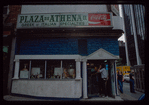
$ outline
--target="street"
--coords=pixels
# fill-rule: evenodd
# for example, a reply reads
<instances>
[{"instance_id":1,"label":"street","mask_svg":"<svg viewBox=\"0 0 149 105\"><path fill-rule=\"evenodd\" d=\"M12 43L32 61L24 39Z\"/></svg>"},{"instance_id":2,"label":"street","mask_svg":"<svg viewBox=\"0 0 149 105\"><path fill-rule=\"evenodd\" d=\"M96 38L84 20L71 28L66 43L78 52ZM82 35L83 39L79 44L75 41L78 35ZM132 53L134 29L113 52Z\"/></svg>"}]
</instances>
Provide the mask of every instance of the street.
<instances>
[{"instance_id":1,"label":"street","mask_svg":"<svg viewBox=\"0 0 149 105\"><path fill-rule=\"evenodd\" d=\"M130 84L127 82L123 82L123 95L122 92L121 94L119 90L120 97L124 100L138 100L139 98L143 93L138 91L134 91L137 93L131 93L130 90Z\"/></svg>"}]
</instances>

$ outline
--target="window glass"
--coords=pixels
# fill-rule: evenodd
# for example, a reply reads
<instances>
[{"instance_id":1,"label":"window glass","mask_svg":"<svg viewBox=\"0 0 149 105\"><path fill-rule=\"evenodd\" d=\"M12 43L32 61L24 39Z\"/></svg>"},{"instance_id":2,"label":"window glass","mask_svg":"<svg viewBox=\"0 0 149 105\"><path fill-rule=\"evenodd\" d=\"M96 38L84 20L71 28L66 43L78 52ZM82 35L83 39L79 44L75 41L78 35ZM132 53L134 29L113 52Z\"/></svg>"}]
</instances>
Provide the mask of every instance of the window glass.
<instances>
[{"instance_id":1,"label":"window glass","mask_svg":"<svg viewBox=\"0 0 149 105\"><path fill-rule=\"evenodd\" d=\"M44 78L45 72L44 73L45 69L45 61L43 60L32 60L31 63L31 68L30 79L37 79Z\"/></svg>"},{"instance_id":2,"label":"window glass","mask_svg":"<svg viewBox=\"0 0 149 105\"><path fill-rule=\"evenodd\" d=\"M63 64L62 68L63 66L63 79L67 78L68 79L74 79L76 76L76 65L75 60L63 60L62 66Z\"/></svg>"},{"instance_id":3,"label":"window glass","mask_svg":"<svg viewBox=\"0 0 149 105\"><path fill-rule=\"evenodd\" d=\"M47 63L46 77L48 79L53 78L60 79L62 75L61 66L61 61L59 60L48 60Z\"/></svg>"},{"instance_id":4,"label":"window glass","mask_svg":"<svg viewBox=\"0 0 149 105\"><path fill-rule=\"evenodd\" d=\"M47 60L48 61L42 60L20 60L19 75L20 78L23 79L45 79L43 78L48 79L74 79L76 76L76 64L75 60Z\"/></svg>"},{"instance_id":5,"label":"window glass","mask_svg":"<svg viewBox=\"0 0 149 105\"><path fill-rule=\"evenodd\" d=\"M19 78L26 79L30 78L29 77L29 60L20 60L19 74Z\"/></svg>"}]
</instances>

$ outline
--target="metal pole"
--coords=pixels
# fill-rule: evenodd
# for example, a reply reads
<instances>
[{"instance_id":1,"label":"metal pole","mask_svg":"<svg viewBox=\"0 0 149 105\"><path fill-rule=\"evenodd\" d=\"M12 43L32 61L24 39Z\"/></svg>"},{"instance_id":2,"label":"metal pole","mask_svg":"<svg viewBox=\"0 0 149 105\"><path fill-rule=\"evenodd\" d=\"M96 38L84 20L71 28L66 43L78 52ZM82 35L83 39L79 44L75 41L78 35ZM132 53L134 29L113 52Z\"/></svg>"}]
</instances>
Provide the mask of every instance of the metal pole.
<instances>
[{"instance_id":1,"label":"metal pole","mask_svg":"<svg viewBox=\"0 0 149 105\"><path fill-rule=\"evenodd\" d=\"M61 59L61 74L60 79L62 79L63 70L62 66L63 68L62 63L63 63Z\"/></svg>"},{"instance_id":2,"label":"metal pole","mask_svg":"<svg viewBox=\"0 0 149 105\"><path fill-rule=\"evenodd\" d=\"M132 19L132 22L134 35L134 39L136 52L137 61L137 65L141 65L142 63L140 58L139 55L138 45L136 32L135 21L134 17L133 6L131 4L130 7L131 13L132 17L131 15Z\"/></svg>"},{"instance_id":3,"label":"metal pole","mask_svg":"<svg viewBox=\"0 0 149 105\"><path fill-rule=\"evenodd\" d=\"M46 75L47 65L47 61L45 61L45 75L44 79L46 79Z\"/></svg>"},{"instance_id":4,"label":"metal pole","mask_svg":"<svg viewBox=\"0 0 149 105\"><path fill-rule=\"evenodd\" d=\"M29 78L30 80L31 72L31 61L30 59L29 66Z\"/></svg>"},{"instance_id":5,"label":"metal pole","mask_svg":"<svg viewBox=\"0 0 149 105\"><path fill-rule=\"evenodd\" d=\"M143 93L145 90L145 85L144 81L145 83L144 74L144 64L142 67L142 77L143 81L142 79L143 85Z\"/></svg>"},{"instance_id":6,"label":"metal pole","mask_svg":"<svg viewBox=\"0 0 149 105\"><path fill-rule=\"evenodd\" d=\"M12 79L13 69L14 65L15 51L16 37L13 37L12 40L11 53L10 58L10 62L9 66L11 67L9 67L8 80L7 88L8 90L8 94L12 93L11 92Z\"/></svg>"},{"instance_id":7,"label":"metal pole","mask_svg":"<svg viewBox=\"0 0 149 105\"><path fill-rule=\"evenodd\" d=\"M137 81L136 81L137 79L137 75L136 68L132 68L134 69L134 73L135 81L134 79L135 85L134 89L135 88L136 91L137 85Z\"/></svg>"},{"instance_id":8,"label":"metal pole","mask_svg":"<svg viewBox=\"0 0 149 105\"><path fill-rule=\"evenodd\" d=\"M128 48L126 35L125 24L124 20L125 22L124 17L124 12L123 7L124 6L120 5L121 9L120 9L122 14L123 26L124 33L125 43L125 50L126 54L127 66L131 66L130 63L128 53Z\"/></svg>"},{"instance_id":9,"label":"metal pole","mask_svg":"<svg viewBox=\"0 0 149 105\"><path fill-rule=\"evenodd\" d=\"M117 86L117 79L116 66L116 59L114 62L115 67L114 72L115 77L114 75L115 79L114 82L115 80L115 91L116 93L114 94L118 95Z\"/></svg>"}]
</instances>

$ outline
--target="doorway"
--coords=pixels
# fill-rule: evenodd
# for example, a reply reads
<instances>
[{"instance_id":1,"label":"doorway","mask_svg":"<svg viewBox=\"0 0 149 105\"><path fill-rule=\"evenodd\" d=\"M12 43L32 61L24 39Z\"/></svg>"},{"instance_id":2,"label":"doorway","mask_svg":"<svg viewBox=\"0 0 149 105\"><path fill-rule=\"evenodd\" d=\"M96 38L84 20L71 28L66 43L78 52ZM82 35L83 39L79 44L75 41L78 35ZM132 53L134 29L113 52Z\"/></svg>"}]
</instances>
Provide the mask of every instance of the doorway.
<instances>
[{"instance_id":1,"label":"doorway","mask_svg":"<svg viewBox=\"0 0 149 105\"><path fill-rule=\"evenodd\" d=\"M108 76L109 78L107 82L107 90L108 96L112 96L112 95L111 78L110 80L111 76L111 71L110 73L111 68L111 65L110 60L88 60L87 63L87 80L88 96L89 98L94 97L99 97L99 92L100 94L99 87L100 85L101 87L101 84L98 77L100 77L101 74L100 73L96 74L96 68L98 69L100 65L101 64L103 64L101 63L105 64L106 71L107 69L108 71Z\"/></svg>"}]
</instances>

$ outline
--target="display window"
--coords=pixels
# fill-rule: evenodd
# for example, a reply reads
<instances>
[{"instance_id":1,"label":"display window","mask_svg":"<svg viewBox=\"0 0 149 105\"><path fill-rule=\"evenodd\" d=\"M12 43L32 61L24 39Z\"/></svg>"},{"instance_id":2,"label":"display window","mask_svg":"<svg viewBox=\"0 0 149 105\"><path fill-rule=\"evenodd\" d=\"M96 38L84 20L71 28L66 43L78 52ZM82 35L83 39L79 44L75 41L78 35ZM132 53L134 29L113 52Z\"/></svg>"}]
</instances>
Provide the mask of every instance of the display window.
<instances>
[{"instance_id":1,"label":"display window","mask_svg":"<svg viewBox=\"0 0 149 105\"><path fill-rule=\"evenodd\" d=\"M22 79L75 79L76 75L76 64L75 60L20 60L19 73L19 78Z\"/></svg>"},{"instance_id":2,"label":"display window","mask_svg":"<svg viewBox=\"0 0 149 105\"><path fill-rule=\"evenodd\" d=\"M23 79L28 79L29 77L29 60L20 60L20 65L19 70L20 68L19 73L19 77Z\"/></svg>"},{"instance_id":3,"label":"display window","mask_svg":"<svg viewBox=\"0 0 149 105\"><path fill-rule=\"evenodd\" d=\"M59 60L48 60L47 63L47 69L46 74L46 78L49 79L51 78L60 79L62 75L60 74L62 74L61 71L61 61Z\"/></svg>"},{"instance_id":4,"label":"display window","mask_svg":"<svg viewBox=\"0 0 149 105\"><path fill-rule=\"evenodd\" d=\"M31 68L30 79L35 79L44 78L45 74L45 61L43 60L32 60L31 63Z\"/></svg>"},{"instance_id":5,"label":"display window","mask_svg":"<svg viewBox=\"0 0 149 105\"><path fill-rule=\"evenodd\" d=\"M66 78L70 79L74 79L76 76L76 65L74 60L63 60L62 66L63 64L62 68L63 66L63 79L68 79Z\"/></svg>"}]
</instances>

